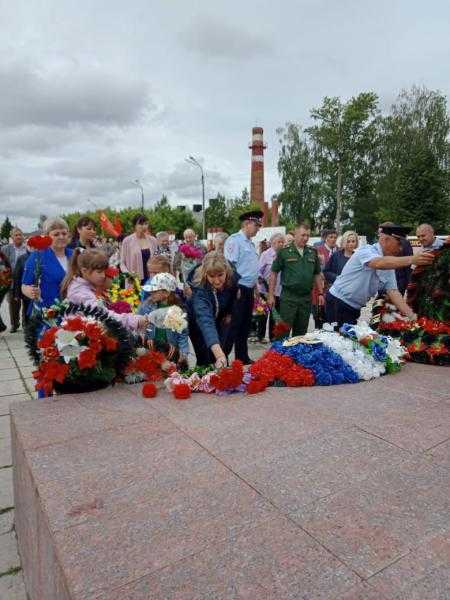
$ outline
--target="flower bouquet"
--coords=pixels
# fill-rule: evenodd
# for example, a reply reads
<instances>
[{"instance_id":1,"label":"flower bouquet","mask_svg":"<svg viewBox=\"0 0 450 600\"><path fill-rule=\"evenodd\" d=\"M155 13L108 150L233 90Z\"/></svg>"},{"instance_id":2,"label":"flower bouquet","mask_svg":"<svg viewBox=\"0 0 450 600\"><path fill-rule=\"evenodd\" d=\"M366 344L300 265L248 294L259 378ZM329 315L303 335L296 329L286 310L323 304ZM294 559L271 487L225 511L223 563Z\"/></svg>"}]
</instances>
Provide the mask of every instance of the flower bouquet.
<instances>
[{"instance_id":1,"label":"flower bouquet","mask_svg":"<svg viewBox=\"0 0 450 600\"><path fill-rule=\"evenodd\" d=\"M382 299L378 300L374 305L372 322L379 332L398 338L407 351L409 360L422 363L445 366L450 364L450 244L446 242L442 248L433 251L435 259L431 265L418 267L413 271L407 291L407 301L415 313L419 316L417 320L412 322L404 319L396 311L394 306Z\"/></svg>"},{"instance_id":2,"label":"flower bouquet","mask_svg":"<svg viewBox=\"0 0 450 600\"><path fill-rule=\"evenodd\" d=\"M262 297L258 297L254 302L253 307L253 315L257 317L262 317L266 316L270 313L270 309L267 303Z\"/></svg>"},{"instance_id":3,"label":"flower bouquet","mask_svg":"<svg viewBox=\"0 0 450 600\"><path fill-rule=\"evenodd\" d=\"M36 388L43 395L50 396L53 392L64 393L76 393L95 390L108 386L124 376L126 366L130 361L134 353L131 339L126 329L117 321L100 308L86 308L80 305L64 302L40 311L40 315L31 318L26 330L25 337L26 344L37 368L33 373L36 383Z\"/></svg>"},{"instance_id":4,"label":"flower bouquet","mask_svg":"<svg viewBox=\"0 0 450 600\"><path fill-rule=\"evenodd\" d=\"M291 330L291 326L289 324L282 320L280 315L277 310L273 307L271 312L274 320L275 324L272 331L272 336L274 340L280 340L284 339L288 337Z\"/></svg>"},{"instance_id":5,"label":"flower bouquet","mask_svg":"<svg viewBox=\"0 0 450 600\"><path fill-rule=\"evenodd\" d=\"M124 308L122 303L127 303L130 307L130 312L135 312L139 305L141 300L141 287L139 279L136 274L129 274L120 273L113 278L111 287L108 293L112 311L119 312L125 312Z\"/></svg>"},{"instance_id":6,"label":"flower bouquet","mask_svg":"<svg viewBox=\"0 0 450 600\"><path fill-rule=\"evenodd\" d=\"M28 238L27 245L34 250L37 251L37 257L35 262L34 273L34 285L40 288L40 283L42 271L42 267L41 256L40 252L47 249L51 246L53 241L51 237L46 235L38 235ZM34 315L39 312L39 302L33 301L33 307L32 314Z\"/></svg>"},{"instance_id":7,"label":"flower bouquet","mask_svg":"<svg viewBox=\"0 0 450 600\"><path fill-rule=\"evenodd\" d=\"M385 373L392 373L399 369L405 351L396 341L378 334L369 328L345 325L339 333L333 331L330 327L305 335L274 342L270 350L266 353L250 367L249 371L253 379L250 387L257 385L253 381L259 381L259 387L264 388L264 382L268 385L296 387L318 385L333 385L347 383L354 383L378 377ZM249 385L246 390L249 394Z\"/></svg>"},{"instance_id":8,"label":"flower bouquet","mask_svg":"<svg viewBox=\"0 0 450 600\"><path fill-rule=\"evenodd\" d=\"M182 244L179 246L179 250L185 258L189 259L198 260L202 260L204 253L202 249L198 247L188 244Z\"/></svg>"}]
</instances>

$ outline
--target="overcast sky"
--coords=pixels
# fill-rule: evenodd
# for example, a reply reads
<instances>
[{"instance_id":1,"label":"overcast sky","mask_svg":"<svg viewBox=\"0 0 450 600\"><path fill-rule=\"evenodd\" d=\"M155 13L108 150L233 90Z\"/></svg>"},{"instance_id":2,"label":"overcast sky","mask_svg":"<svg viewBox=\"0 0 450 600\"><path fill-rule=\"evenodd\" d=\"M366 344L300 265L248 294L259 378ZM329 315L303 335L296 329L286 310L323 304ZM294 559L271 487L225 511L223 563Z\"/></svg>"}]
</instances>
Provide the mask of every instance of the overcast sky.
<instances>
[{"instance_id":1,"label":"overcast sky","mask_svg":"<svg viewBox=\"0 0 450 600\"><path fill-rule=\"evenodd\" d=\"M325 95L347 97L372 89L379 95L382 107L389 107L401 89L416 84L450 93L450 2L446 0L291 0L197 0L90 0L0 0L2 31L0 38L0 221L6 216L27 230L34 227L41 212L50 215L92 208L87 199L99 207L138 205L139 194L132 181L139 178L144 186L146 204L151 207L165 192L174 205L201 200L199 172L183 160L190 154L200 159L206 171L207 199L217 194L236 195L250 182L250 157L248 146L254 124L264 127L266 144L266 199L281 189L276 167L278 148L276 129L287 121L307 122L310 109L319 104Z\"/></svg>"}]
</instances>

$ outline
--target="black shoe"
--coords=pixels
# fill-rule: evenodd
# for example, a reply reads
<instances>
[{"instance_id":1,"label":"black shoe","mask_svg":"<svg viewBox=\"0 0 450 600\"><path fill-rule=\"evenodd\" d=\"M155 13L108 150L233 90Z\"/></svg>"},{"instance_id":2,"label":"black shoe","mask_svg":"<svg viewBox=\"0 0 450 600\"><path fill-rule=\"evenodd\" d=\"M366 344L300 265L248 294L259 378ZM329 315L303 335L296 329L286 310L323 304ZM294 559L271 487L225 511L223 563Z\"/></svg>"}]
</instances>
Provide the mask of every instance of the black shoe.
<instances>
[{"instance_id":1,"label":"black shoe","mask_svg":"<svg viewBox=\"0 0 450 600\"><path fill-rule=\"evenodd\" d=\"M248 366L253 364L255 362L251 359L249 357L246 361L242 361L244 365L244 366Z\"/></svg>"},{"instance_id":2,"label":"black shoe","mask_svg":"<svg viewBox=\"0 0 450 600\"><path fill-rule=\"evenodd\" d=\"M10 329L10 333L14 333L18 331L18 327L13 327Z\"/></svg>"}]
</instances>

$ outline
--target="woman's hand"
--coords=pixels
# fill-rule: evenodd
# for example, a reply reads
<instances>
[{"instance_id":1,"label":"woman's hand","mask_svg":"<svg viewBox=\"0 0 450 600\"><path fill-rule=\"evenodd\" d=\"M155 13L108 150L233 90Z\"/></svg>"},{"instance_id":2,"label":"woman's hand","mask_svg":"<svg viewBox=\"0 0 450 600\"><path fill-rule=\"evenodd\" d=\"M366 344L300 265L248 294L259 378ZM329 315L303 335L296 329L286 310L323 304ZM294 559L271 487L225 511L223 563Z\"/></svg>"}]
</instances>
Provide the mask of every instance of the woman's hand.
<instances>
[{"instance_id":1,"label":"woman's hand","mask_svg":"<svg viewBox=\"0 0 450 600\"><path fill-rule=\"evenodd\" d=\"M216 359L215 364L215 368L218 369L226 367L227 363L226 357L224 356Z\"/></svg>"}]
</instances>

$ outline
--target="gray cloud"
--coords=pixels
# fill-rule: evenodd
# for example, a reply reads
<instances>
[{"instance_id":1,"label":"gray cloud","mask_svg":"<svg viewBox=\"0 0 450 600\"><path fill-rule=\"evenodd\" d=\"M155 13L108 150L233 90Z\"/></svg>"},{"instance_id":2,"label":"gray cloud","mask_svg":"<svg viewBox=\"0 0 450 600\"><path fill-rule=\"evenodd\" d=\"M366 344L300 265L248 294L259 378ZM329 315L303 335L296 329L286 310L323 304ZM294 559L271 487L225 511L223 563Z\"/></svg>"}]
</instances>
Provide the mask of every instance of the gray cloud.
<instances>
[{"instance_id":1,"label":"gray cloud","mask_svg":"<svg viewBox=\"0 0 450 600\"><path fill-rule=\"evenodd\" d=\"M246 60L258 56L264 56L271 53L273 49L271 41L260 34L245 29L235 21L232 25L219 18L201 15L197 20L193 21L187 29L181 33L180 38L186 48L208 58L240 60Z\"/></svg>"},{"instance_id":2,"label":"gray cloud","mask_svg":"<svg viewBox=\"0 0 450 600\"><path fill-rule=\"evenodd\" d=\"M124 73L118 74L86 64L83 69L68 66L55 72L40 71L27 64L13 62L0 65L0 124L7 126L40 125L65 127L74 124L121 125L129 125L141 117L145 111L154 107L150 100L146 83Z\"/></svg>"}]
</instances>

